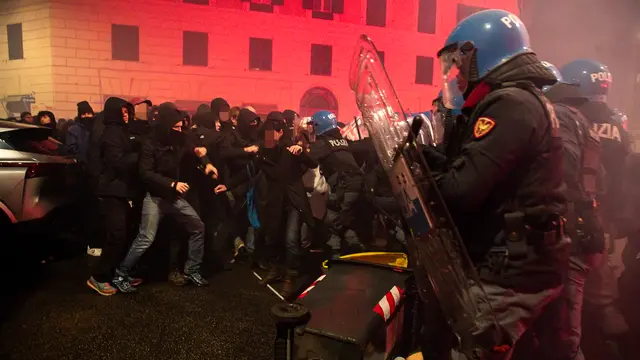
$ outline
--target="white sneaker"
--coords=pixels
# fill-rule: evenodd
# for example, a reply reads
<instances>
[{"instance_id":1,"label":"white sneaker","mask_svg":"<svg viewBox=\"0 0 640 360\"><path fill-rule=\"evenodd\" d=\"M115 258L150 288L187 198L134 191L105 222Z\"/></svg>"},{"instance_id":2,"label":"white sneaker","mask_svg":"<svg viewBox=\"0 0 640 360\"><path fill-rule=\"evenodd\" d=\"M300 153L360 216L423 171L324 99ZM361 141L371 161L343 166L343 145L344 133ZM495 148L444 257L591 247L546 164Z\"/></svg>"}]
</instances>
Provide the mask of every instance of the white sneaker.
<instances>
[{"instance_id":1,"label":"white sneaker","mask_svg":"<svg viewBox=\"0 0 640 360\"><path fill-rule=\"evenodd\" d=\"M88 245L87 250L87 254L91 256L100 257L102 252L102 249L100 248L90 248Z\"/></svg>"}]
</instances>

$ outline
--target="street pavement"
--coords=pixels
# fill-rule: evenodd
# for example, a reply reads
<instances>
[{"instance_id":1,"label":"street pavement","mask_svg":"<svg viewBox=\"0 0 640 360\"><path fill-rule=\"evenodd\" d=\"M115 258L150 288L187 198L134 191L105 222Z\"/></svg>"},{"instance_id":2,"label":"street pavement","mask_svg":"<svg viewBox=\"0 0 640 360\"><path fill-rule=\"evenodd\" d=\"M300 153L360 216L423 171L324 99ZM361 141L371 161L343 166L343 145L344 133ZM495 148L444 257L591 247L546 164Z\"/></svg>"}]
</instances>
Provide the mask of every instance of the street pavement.
<instances>
[{"instance_id":1,"label":"street pavement","mask_svg":"<svg viewBox=\"0 0 640 360\"><path fill-rule=\"evenodd\" d=\"M280 300L267 289L258 285L254 276L247 266L239 265L231 271L217 274L211 278L211 285L205 289L192 286L180 288L163 281L149 282L140 286L138 294L118 294L108 297L100 296L86 286L88 255L77 254L70 258L14 270L19 276L3 286L0 314L0 359L15 360L61 360L136 359L140 360L273 359L272 347L275 330L269 314L269 308Z\"/></svg>"}]
</instances>

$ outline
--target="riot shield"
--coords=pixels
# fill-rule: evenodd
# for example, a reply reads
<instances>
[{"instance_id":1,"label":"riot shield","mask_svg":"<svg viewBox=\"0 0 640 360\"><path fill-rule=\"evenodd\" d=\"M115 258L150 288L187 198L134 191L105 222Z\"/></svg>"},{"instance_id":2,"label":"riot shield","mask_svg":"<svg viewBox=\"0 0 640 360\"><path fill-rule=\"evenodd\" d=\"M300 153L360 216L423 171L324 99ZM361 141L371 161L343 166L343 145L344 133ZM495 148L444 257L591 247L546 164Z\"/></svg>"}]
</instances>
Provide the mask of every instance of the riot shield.
<instances>
[{"instance_id":1,"label":"riot shield","mask_svg":"<svg viewBox=\"0 0 640 360\"><path fill-rule=\"evenodd\" d=\"M410 126L416 118L422 119L422 124L419 135L417 133L416 141L421 144L428 145L435 145L441 143L443 139L444 131L444 126L437 122L435 118L431 115L431 111L428 112L411 114L408 120Z\"/></svg>"},{"instance_id":2,"label":"riot shield","mask_svg":"<svg viewBox=\"0 0 640 360\"><path fill-rule=\"evenodd\" d=\"M376 151L392 185L394 195L401 205L406 222L411 231L409 242L409 255L421 295L426 291L434 291L440 306L452 329L459 339L462 350L497 345L501 339L490 339L496 344L487 345L485 338L481 342L478 337L486 337L486 329L493 328L496 323L485 292L480 286L478 276L447 210L424 158L412 136L408 136L411 129L398 98L372 41L363 34L359 39L350 70L350 86L355 93L357 105L361 112L363 121L374 144Z\"/></svg>"}]
</instances>

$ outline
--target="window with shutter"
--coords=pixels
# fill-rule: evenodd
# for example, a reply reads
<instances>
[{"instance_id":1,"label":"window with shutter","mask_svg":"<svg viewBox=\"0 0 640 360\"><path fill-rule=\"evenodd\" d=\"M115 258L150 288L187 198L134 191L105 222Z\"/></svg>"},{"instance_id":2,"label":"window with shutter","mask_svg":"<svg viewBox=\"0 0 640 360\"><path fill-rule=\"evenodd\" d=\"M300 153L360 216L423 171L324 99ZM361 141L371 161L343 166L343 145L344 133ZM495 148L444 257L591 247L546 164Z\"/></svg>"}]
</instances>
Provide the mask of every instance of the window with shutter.
<instances>
[{"instance_id":1,"label":"window with shutter","mask_svg":"<svg viewBox=\"0 0 640 360\"><path fill-rule=\"evenodd\" d=\"M416 67L416 73L415 82L416 84L431 85L433 84L433 77L434 61L433 57L417 56Z\"/></svg>"},{"instance_id":2,"label":"window with shutter","mask_svg":"<svg viewBox=\"0 0 640 360\"><path fill-rule=\"evenodd\" d=\"M22 24L20 23L18 24L11 24L7 25L7 30L8 50L9 60L18 60L24 58L23 45L23 35Z\"/></svg>"},{"instance_id":3,"label":"window with shutter","mask_svg":"<svg viewBox=\"0 0 640 360\"><path fill-rule=\"evenodd\" d=\"M418 19L418 32L422 33L435 34L436 26L436 22L437 0L419 0Z\"/></svg>"},{"instance_id":4,"label":"window with shutter","mask_svg":"<svg viewBox=\"0 0 640 360\"><path fill-rule=\"evenodd\" d=\"M112 60L139 61L139 30L138 26L112 24Z\"/></svg>"},{"instance_id":5,"label":"window with shutter","mask_svg":"<svg viewBox=\"0 0 640 360\"><path fill-rule=\"evenodd\" d=\"M318 75L331 76L332 72L332 47L328 45L312 44L311 47L311 66L310 73L313 75Z\"/></svg>"},{"instance_id":6,"label":"window with shutter","mask_svg":"<svg viewBox=\"0 0 640 360\"><path fill-rule=\"evenodd\" d=\"M254 70L272 71L272 46L273 44L271 39L255 38L250 38L249 55L249 68Z\"/></svg>"},{"instance_id":7,"label":"window with shutter","mask_svg":"<svg viewBox=\"0 0 640 360\"><path fill-rule=\"evenodd\" d=\"M387 0L367 0L366 24L372 26L385 27L386 23L387 4Z\"/></svg>"},{"instance_id":8,"label":"window with shutter","mask_svg":"<svg viewBox=\"0 0 640 360\"><path fill-rule=\"evenodd\" d=\"M183 31L183 65L202 66L208 66L208 34L203 32Z\"/></svg>"},{"instance_id":9,"label":"window with shutter","mask_svg":"<svg viewBox=\"0 0 640 360\"><path fill-rule=\"evenodd\" d=\"M332 4L332 0L314 0L313 2L313 6L312 10L316 11L327 12L333 12Z\"/></svg>"}]
</instances>

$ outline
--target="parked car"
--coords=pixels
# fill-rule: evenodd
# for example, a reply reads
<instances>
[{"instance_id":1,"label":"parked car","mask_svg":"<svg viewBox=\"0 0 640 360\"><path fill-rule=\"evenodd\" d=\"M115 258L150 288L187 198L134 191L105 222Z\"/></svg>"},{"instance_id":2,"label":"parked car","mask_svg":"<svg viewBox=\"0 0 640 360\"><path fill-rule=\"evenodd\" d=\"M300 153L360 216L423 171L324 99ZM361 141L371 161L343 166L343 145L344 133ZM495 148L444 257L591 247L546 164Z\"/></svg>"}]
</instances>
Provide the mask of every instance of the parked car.
<instances>
[{"instance_id":1,"label":"parked car","mask_svg":"<svg viewBox=\"0 0 640 360\"><path fill-rule=\"evenodd\" d=\"M43 219L51 215L55 210L70 204L76 199L75 189L80 181L78 165L72 157L64 156L64 149L61 143L50 137L52 129L14 122L0 121L0 227L16 223L23 223Z\"/></svg>"}]
</instances>

